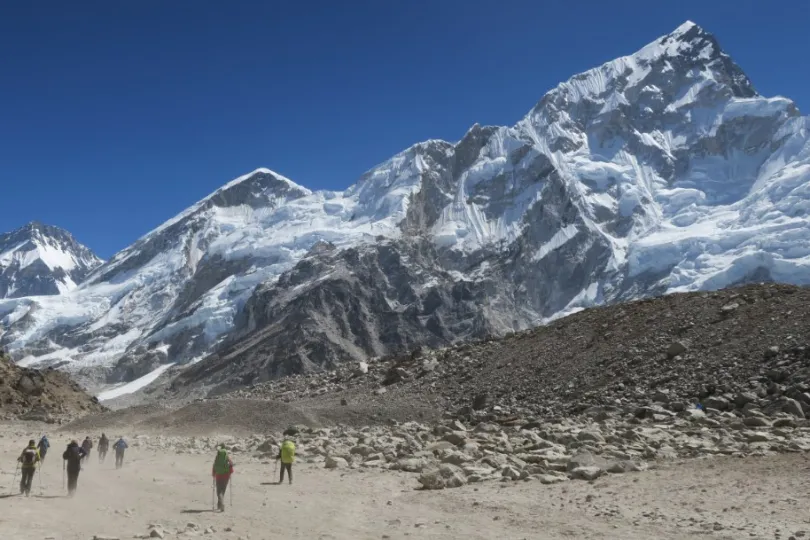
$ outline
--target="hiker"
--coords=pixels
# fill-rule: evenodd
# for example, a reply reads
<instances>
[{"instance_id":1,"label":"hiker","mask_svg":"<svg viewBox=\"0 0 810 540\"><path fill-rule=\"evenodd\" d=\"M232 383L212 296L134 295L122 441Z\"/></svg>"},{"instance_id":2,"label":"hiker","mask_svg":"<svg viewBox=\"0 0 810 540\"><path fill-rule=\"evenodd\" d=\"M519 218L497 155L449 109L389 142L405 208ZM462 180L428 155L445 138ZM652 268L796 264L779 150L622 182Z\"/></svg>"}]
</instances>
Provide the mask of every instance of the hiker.
<instances>
[{"instance_id":1,"label":"hiker","mask_svg":"<svg viewBox=\"0 0 810 540\"><path fill-rule=\"evenodd\" d=\"M47 438L47 434L44 434L37 445L40 454L40 458L43 463L45 459L50 446L49 440Z\"/></svg>"},{"instance_id":2,"label":"hiker","mask_svg":"<svg viewBox=\"0 0 810 540\"><path fill-rule=\"evenodd\" d=\"M86 457L85 450L79 446L77 441L73 440L68 445L62 456L66 463L68 492L69 496L73 496L77 488L78 477L81 467L82 460Z\"/></svg>"},{"instance_id":3,"label":"hiker","mask_svg":"<svg viewBox=\"0 0 810 540\"><path fill-rule=\"evenodd\" d=\"M113 447L115 451L115 461L116 469L119 469L123 466L124 454L125 451L128 447L127 443L124 441L123 437L120 437L119 440L114 443Z\"/></svg>"},{"instance_id":4,"label":"hiker","mask_svg":"<svg viewBox=\"0 0 810 540\"><path fill-rule=\"evenodd\" d=\"M98 444L99 461L102 465L104 463L109 447L109 440L103 432Z\"/></svg>"},{"instance_id":5,"label":"hiker","mask_svg":"<svg viewBox=\"0 0 810 540\"><path fill-rule=\"evenodd\" d=\"M224 499L225 493L227 489L230 478L233 473L233 463L228 454L224 444L221 444L216 456L212 469L212 476L215 478L217 499L217 508L220 512L225 510Z\"/></svg>"},{"instance_id":6,"label":"hiker","mask_svg":"<svg viewBox=\"0 0 810 540\"><path fill-rule=\"evenodd\" d=\"M17 461L21 464L21 474L20 493L29 497L33 480L37 467L37 465L40 461L40 455L37 449L35 440L31 439L26 447L22 452Z\"/></svg>"},{"instance_id":7,"label":"hiker","mask_svg":"<svg viewBox=\"0 0 810 540\"><path fill-rule=\"evenodd\" d=\"M81 448L83 449L84 453L83 461L85 461L89 458L91 450L93 447L93 443L88 435L83 442Z\"/></svg>"},{"instance_id":8,"label":"hiker","mask_svg":"<svg viewBox=\"0 0 810 540\"><path fill-rule=\"evenodd\" d=\"M292 484L293 478L292 467L295 457L295 444L290 438L286 438L282 444L278 455L276 459L281 461L281 468L279 484L282 484L284 479L285 471L286 470L288 474L289 484Z\"/></svg>"}]
</instances>

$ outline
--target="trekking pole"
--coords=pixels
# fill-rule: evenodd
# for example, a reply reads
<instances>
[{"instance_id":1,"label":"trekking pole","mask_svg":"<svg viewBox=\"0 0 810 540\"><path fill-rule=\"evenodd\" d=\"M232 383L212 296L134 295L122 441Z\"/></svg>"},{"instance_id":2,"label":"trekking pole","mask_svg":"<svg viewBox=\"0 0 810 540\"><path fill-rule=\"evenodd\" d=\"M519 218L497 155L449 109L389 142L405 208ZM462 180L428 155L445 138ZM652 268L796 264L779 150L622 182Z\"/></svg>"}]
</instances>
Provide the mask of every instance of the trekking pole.
<instances>
[{"instance_id":1,"label":"trekking pole","mask_svg":"<svg viewBox=\"0 0 810 540\"><path fill-rule=\"evenodd\" d=\"M16 469L15 467L15 471L12 483L10 490L10 493L14 493L13 489L16 482L16 477L20 467L20 465L18 462Z\"/></svg>"},{"instance_id":2,"label":"trekking pole","mask_svg":"<svg viewBox=\"0 0 810 540\"><path fill-rule=\"evenodd\" d=\"M63 486L62 489L64 493L65 487L65 461L63 461L63 470L62 481L63 479L62 486Z\"/></svg>"},{"instance_id":3,"label":"trekking pole","mask_svg":"<svg viewBox=\"0 0 810 540\"><path fill-rule=\"evenodd\" d=\"M43 493L41 477L41 470L42 466L40 464L40 466L38 469L39 487L40 495L44 494Z\"/></svg>"},{"instance_id":4,"label":"trekking pole","mask_svg":"<svg viewBox=\"0 0 810 540\"><path fill-rule=\"evenodd\" d=\"M231 509L233 506L233 495L234 483L232 475L230 483L231 484L230 495L230 503Z\"/></svg>"},{"instance_id":5,"label":"trekking pole","mask_svg":"<svg viewBox=\"0 0 810 540\"><path fill-rule=\"evenodd\" d=\"M216 482L215 478L212 478L212 511L216 509L215 502L215 498Z\"/></svg>"}]
</instances>

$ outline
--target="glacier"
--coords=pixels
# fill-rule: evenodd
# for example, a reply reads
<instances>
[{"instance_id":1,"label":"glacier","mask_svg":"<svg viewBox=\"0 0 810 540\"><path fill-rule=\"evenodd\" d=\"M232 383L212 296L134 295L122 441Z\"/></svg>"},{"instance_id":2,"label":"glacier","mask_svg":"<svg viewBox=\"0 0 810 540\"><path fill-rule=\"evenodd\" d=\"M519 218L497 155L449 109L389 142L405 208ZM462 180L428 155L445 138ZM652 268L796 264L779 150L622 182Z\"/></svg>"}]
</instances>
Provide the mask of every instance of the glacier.
<instances>
[{"instance_id":1,"label":"glacier","mask_svg":"<svg viewBox=\"0 0 810 540\"><path fill-rule=\"evenodd\" d=\"M383 354L423 342L431 344L527 328L593 305L664 293L720 288L756 279L810 285L810 122L787 97L763 97L710 33L690 21L634 53L575 76L546 93L524 118L511 127L475 125L456 143L433 139L414 145L370 170L345 191L312 191L268 169L258 169L234 180L150 232L94 270L76 287L66 287L59 296L33 296L0 300L0 344L24 365L55 365L81 374L101 388L161 374L167 365L187 366L201 377L224 371L217 363L241 364L249 348L294 334L304 320L309 331L298 340L325 344L303 352L299 342L269 354L277 360L243 365L263 379L344 359ZM358 330L374 309L387 309L415 325L406 336L390 329ZM347 315L334 288L339 282L365 302ZM487 298L486 306L458 308L459 298ZM356 284L351 277L367 273L369 279ZM280 356L301 356L294 366ZM240 384L234 370L228 385Z\"/></svg>"}]
</instances>

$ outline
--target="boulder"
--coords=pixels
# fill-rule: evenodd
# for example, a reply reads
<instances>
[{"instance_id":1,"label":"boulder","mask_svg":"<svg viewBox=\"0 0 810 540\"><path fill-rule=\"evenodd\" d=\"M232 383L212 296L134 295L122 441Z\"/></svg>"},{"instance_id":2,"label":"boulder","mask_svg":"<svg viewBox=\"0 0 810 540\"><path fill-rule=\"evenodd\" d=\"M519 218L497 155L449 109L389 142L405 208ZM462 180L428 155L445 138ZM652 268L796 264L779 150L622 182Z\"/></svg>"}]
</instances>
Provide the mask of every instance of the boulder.
<instances>
[{"instance_id":1,"label":"boulder","mask_svg":"<svg viewBox=\"0 0 810 540\"><path fill-rule=\"evenodd\" d=\"M372 455L376 451L368 445L359 445L352 447L348 452L353 455L360 455L366 457Z\"/></svg>"},{"instance_id":2,"label":"boulder","mask_svg":"<svg viewBox=\"0 0 810 540\"><path fill-rule=\"evenodd\" d=\"M791 398L785 398L785 403L783 407L784 412L786 412L796 417L801 418L805 417L801 404L797 401Z\"/></svg>"},{"instance_id":3,"label":"boulder","mask_svg":"<svg viewBox=\"0 0 810 540\"><path fill-rule=\"evenodd\" d=\"M460 487L467 483L467 479L464 475L461 469L455 466L447 464L443 464L437 469L422 473L418 480L424 489L439 489Z\"/></svg>"},{"instance_id":4,"label":"boulder","mask_svg":"<svg viewBox=\"0 0 810 540\"><path fill-rule=\"evenodd\" d=\"M666 352L667 356L671 359L684 354L688 349L688 346L686 342L682 341L675 341L667 348Z\"/></svg>"},{"instance_id":5,"label":"boulder","mask_svg":"<svg viewBox=\"0 0 810 540\"><path fill-rule=\"evenodd\" d=\"M401 470L407 472L417 473L421 473L424 469L426 465L426 461L420 458L411 457L409 458L401 458L391 467L397 470Z\"/></svg>"},{"instance_id":6,"label":"boulder","mask_svg":"<svg viewBox=\"0 0 810 540\"><path fill-rule=\"evenodd\" d=\"M606 470L611 473L620 474L630 472L639 472L647 469L645 464L643 464L634 462L630 460L622 460L610 464Z\"/></svg>"},{"instance_id":7,"label":"boulder","mask_svg":"<svg viewBox=\"0 0 810 540\"><path fill-rule=\"evenodd\" d=\"M347 468L349 465L347 461L343 458L339 457L327 456L325 463L325 468L330 469Z\"/></svg>"},{"instance_id":8,"label":"boulder","mask_svg":"<svg viewBox=\"0 0 810 540\"><path fill-rule=\"evenodd\" d=\"M605 440L601 433L597 431L583 430L577 434L577 441L589 442L604 443Z\"/></svg>"},{"instance_id":9,"label":"boulder","mask_svg":"<svg viewBox=\"0 0 810 540\"><path fill-rule=\"evenodd\" d=\"M570 472L571 478L576 479L591 481L596 479L605 474L605 470L599 467L595 466L587 466L583 467L578 467L574 469Z\"/></svg>"},{"instance_id":10,"label":"boulder","mask_svg":"<svg viewBox=\"0 0 810 540\"><path fill-rule=\"evenodd\" d=\"M571 471L577 468L586 467L595 467L604 469L608 467L609 463L607 460L600 456L595 455L587 451L582 451L570 458L567 465L567 469Z\"/></svg>"},{"instance_id":11,"label":"boulder","mask_svg":"<svg viewBox=\"0 0 810 540\"><path fill-rule=\"evenodd\" d=\"M528 476L528 473L520 470L512 466L505 466L501 471L502 477L515 481L519 480Z\"/></svg>"},{"instance_id":12,"label":"boulder","mask_svg":"<svg viewBox=\"0 0 810 540\"><path fill-rule=\"evenodd\" d=\"M454 431L443 435L442 440L450 443L456 446L460 446L464 445L467 440L466 432L458 431Z\"/></svg>"},{"instance_id":13,"label":"boulder","mask_svg":"<svg viewBox=\"0 0 810 540\"><path fill-rule=\"evenodd\" d=\"M479 394L474 396L472 402L472 410L482 410L487 408L489 404L489 396L486 394Z\"/></svg>"},{"instance_id":14,"label":"boulder","mask_svg":"<svg viewBox=\"0 0 810 540\"><path fill-rule=\"evenodd\" d=\"M786 427L793 428L797 426L796 421L792 418L777 418L773 423L773 427L778 428L782 428Z\"/></svg>"},{"instance_id":15,"label":"boulder","mask_svg":"<svg viewBox=\"0 0 810 540\"><path fill-rule=\"evenodd\" d=\"M757 395L752 392L742 392L735 395L734 400L735 405L739 408L743 408L749 403L756 402L758 398Z\"/></svg>"},{"instance_id":16,"label":"boulder","mask_svg":"<svg viewBox=\"0 0 810 540\"><path fill-rule=\"evenodd\" d=\"M711 396L706 398L702 402L703 406L711 409L715 409L719 411L724 411L730 409L730 402L726 398L719 396Z\"/></svg>"},{"instance_id":17,"label":"boulder","mask_svg":"<svg viewBox=\"0 0 810 540\"><path fill-rule=\"evenodd\" d=\"M768 419L758 416L749 416L743 419L743 424L748 427L770 427L771 423Z\"/></svg>"},{"instance_id":18,"label":"boulder","mask_svg":"<svg viewBox=\"0 0 810 540\"><path fill-rule=\"evenodd\" d=\"M545 485L550 485L570 480L568 478L568 477L561 475L546 474L538 475L538 480Z\"/></svg>"},{"instance_id":19,"label":"boulder","mask_svg":"<svg viewBox=\"0 0 810 540\"><path fill-rule=\"evenodd\" d=\"M27 396L38 396L43 393L45 386L45 381L41 374L37 373L24 373L19 379L16 385L16 389Z\"/></svg>"}]
</instances>

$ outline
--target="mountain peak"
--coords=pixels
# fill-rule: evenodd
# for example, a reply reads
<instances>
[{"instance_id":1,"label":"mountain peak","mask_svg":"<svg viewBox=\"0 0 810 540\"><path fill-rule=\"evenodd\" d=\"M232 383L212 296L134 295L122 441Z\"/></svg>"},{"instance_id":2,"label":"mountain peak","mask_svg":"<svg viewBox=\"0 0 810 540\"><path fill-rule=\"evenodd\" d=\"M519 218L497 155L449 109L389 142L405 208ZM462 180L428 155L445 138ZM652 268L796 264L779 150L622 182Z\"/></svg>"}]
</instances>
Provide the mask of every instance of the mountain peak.
<instances>
[{"instance_id":1,"label":"mountain peak","mask_svg":"<svg viewBox=\"0 0 810 540\"><path fill-rule=\"evenodd\" d=\"M89 273L103 262L90 249L76 241L71 233L63 229L37 221L32 221L13 231L0 235L0 298L39 295L51 295L62 294L75 288Z\"/></svg>"},{"instance_id":2,"label":"mountain peak","mask_svg":"<svg viewBox=\"0 0 810 540\"><path fill-rule=\"evenodd\" d=\"M686 34L696 28L700 31L704 31L701 27L691 20L687 20L676 28L669 36L675 37Z\"/></svg>"}]
</instances>

